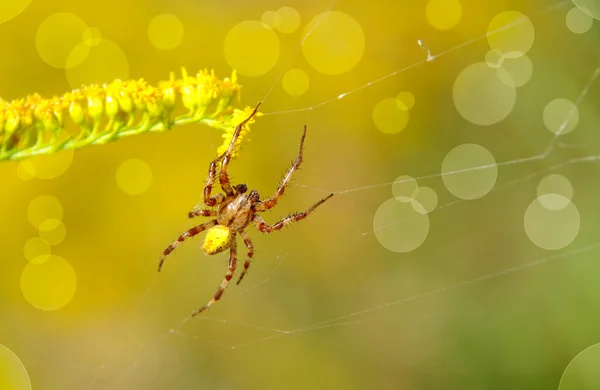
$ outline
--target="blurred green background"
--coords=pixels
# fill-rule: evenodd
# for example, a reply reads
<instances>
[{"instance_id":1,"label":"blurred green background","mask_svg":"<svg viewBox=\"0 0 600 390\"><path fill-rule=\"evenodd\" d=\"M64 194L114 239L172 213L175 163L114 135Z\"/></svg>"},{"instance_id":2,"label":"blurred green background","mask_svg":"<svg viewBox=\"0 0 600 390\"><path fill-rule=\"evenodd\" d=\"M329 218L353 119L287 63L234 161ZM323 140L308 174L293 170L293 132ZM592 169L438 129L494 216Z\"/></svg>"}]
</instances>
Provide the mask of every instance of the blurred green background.
<instances>
[{"instance_id":1,"label":"blurred green background","mask_svg":"<svg viewBox=\"0 0 600 390\"><path fill-rule=\"evenodd\" d=\"M168 258L163 273L156 273L158 255L183 231L200 222L185 217L200 199L209 164L221 142L221 131L198 125L182 126L171 132L144 135L35 160L33 173L19 162L0 162L0 255L0 384L11 389L36 389L281 389L333 388L354 389L559 389L592 389L598 383L600 306L598 175L596 156L599 118L598 41L597 2L576 1L588 14L570 2L477 0L258 2L226 1L8 1L0 10L0 96L9 101L37 92L44 96L61 95L81 84L108 82L117 77L158 82L185 66L191 74L206 67L226 78L236 66L243 89L240 107L263 101L262 113L230 170L233 180L269 197L295 154L303 125L308 125L304 163L279 205L263 217L272 224L290 212L303 210L330 191L337 194L306 220L268 236L250 228L256 258L243 284L229 288L221 301L199 317L188 321L189 315L212 297L226 270L227 255L204 256L200 237L185 243ZM82 41L87 45L78 65L64 70L63 62ZM255 32L260 20L271 27ZM502 30L486 38L489 28ZM488 165L485 169L451 172Z\"/></svg>"}]
</instances>

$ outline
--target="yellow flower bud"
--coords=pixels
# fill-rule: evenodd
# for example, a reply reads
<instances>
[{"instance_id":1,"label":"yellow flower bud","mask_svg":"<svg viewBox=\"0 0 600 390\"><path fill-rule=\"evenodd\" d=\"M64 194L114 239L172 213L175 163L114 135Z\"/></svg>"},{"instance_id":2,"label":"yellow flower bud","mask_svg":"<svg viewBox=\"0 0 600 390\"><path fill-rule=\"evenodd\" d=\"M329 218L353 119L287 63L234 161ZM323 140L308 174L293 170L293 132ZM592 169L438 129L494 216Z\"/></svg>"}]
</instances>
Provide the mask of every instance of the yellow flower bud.
<instances>
[{"instance_id":1,"label":"yellow flower bud","mask_svg":"<svg viewBox=\"0 0 600 390\"><path fill-rule=\"evenodd\" d=\"M118 97L118 102L121 109L127 113L131 113L134 109L133 100L129 93L122 90Z\"/></svg>"},{"instance_id":2,"label":"yellow flower bud","mask_svg":"<svg viewBox=\"0 0 600 390\"><path fill-rule=\"evenodd\" d=\"M52 106L52 111L58 122L60 127L63 127L64 123L64 111L67 106L61 101L57 100ZM60 99L56 97L55 97L55 99Z\"/></svg>"},{"instance_id":3,"label":"yellow flower bud","mask_svg":"<svg viewBox=\"0 0 600 390\"><path fill-rule=\"evenodd\" d=\"M43 126L45 130L55 130L59 128L59 124L57 119L52 112L47 112L42 118L42 120Z\"/></svg>"},{"instance_id":4,"label":"yellow flower bud","mask_svg":"<svg viewBox=\"0 0 600 390\"><path fill-rule=\"evenodd\" d=\"M89 114L94 120L99 121L103 115L104 109L103 101L97 96L88 96L88 112Z\"/></svg>"},{"instance_id":5,"label":"yellow flower bud","mask_svg":"<svg viewBox=\"0 0 600 390\"><path fill-rule=\"evenodd\" d=\"M146 107L148 114L152 117L158 117L160 116L162 112L161 108L162 108L157 102L153 101L149 101L146 103Z\"/></svg>"},{"instance_id":6,"label":"yellow flower bud","mask_svg":"<svg viewBox=\"0 0 600 390\"><path fill-rule=\"evenodd\" d=\"M116 98L110 95L106 95L106 114L111 118L115 116L119 113L120 108L118 102Z\"/></svg>"},{"instance_id":7,"label":"yellow flower bud","mask_svg":"<svg viewBox=\"0 0 600 390\"><path fill-rule=\"evenodd\" d=\"M28 109L29 110L24 111L21 116L21 126L24 130L32 126L34 121L34 117L32 110Z\"/></svg>"},{"instance_id":8,"label":"yellow flower bud","mask_svg":"<svg viewBox=\"0 0 600 390\"><path fill-rule=\"evenodd\" d=\"M163 104L166 108L171 109L175 107L176 101L175 91L173 87L171 85L170 87L162 89L162 96L163 96L162 100Z\"/></svg>"},{"instance_id":9,"label":"yellow flower bud","mask_svg":"<svg viewBox=\"0 0 600 390\"><path fill-rule=\"evenodd\" d=\"M85 122L85 113L80 103L74 101L70 103L69 110L69 114L71 118L75 124L80 125Z\"/></svg>"},{"instance_id":10,"label":"yellow flower bud","mask_svg":"<svg viewBox=\"0 0 600 390\"><path fill-rule=\"evenodd\" d=\"M8 133L12 133L18 129L20 128L20 116L13 113L8 115L4 128L4 130Z\"/></svg>"},{"instance_id":11,"label":"yellow flower bud","mask_svg":"<svg viewBox=\"0 0 600 390\"><path fill-rule=\"evenodd\" d=\"M196 107L196 105L195 92L193 87L189 85L187 85L182 87L181 91L182 97L182 102L185 108L189 109L191 111L195 111Z\"/></svg>"}]
</instances>

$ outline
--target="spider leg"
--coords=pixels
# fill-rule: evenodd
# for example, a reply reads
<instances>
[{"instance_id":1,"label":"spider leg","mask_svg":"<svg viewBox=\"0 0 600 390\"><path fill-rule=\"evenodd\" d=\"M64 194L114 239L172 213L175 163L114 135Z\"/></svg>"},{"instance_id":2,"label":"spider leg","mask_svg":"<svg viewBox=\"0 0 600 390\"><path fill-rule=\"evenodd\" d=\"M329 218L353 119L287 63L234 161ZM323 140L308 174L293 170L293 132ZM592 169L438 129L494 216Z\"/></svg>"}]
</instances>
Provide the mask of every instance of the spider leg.
<instances>
[{"instance_id":1,"label":"spider leg","mask_svg":"<svg viewBox=\"0 0 600 390\"><path fill-rule=\"evenodd\" d=\"M240 283L246 274L251 263L251 261L253 257L254 251L254 247L251 238L246 232L242 230L240 234L243 239L246 246L248 250L247 258L244 264L244 268L236 284L240 284Z\"/></svg>"},{"instance_id":2,"label":"spider leg","mask_svg":"<svg viewBox=\"0 0 600 390\"><path fill-rule=\"evenodd\" d=\"M212 217L216 216L218 211L214 210L207 210L203 209L199 210L198 209L194 209L188 213L188 218L193 218L197 216Z\"/></svg>"},{"instance_id":3,"label":"spider leg","mask_svg":"<svg viewBox=\"0 0 600 390\"><path fill-rule=\"evenodd\" d=\"M227 172L227 168L230 161L233 150L240 133L244 125L256 114L261 103L259 102L250 116L238 125L236 127L227 151L223 154L222 158L223 158L219 175L220 184L223 191L229 196L233 196L234 192L229 180Z\"/></svg>"},{"instance_id":4,"label":"spider leg","mask_svg":"<svg viewBox=\"0 0 600 390\"><path fill-rule=\"evenodd\" d=\"M218 194L211 198L212 185L213 187L216 177L216 171L219 161L223 158L223 154L216 159L211 162L209 168L209 172L205 187L203 191L204 198L204 202L207 206L211 207L222 202L225 198L223 194Z\"/></svg>"},{"instance_id":5,"label":"spider leg","mask_svg":"<svg viewBox=\"0 0 600 390\"><path fill-rule=\"evenodd\" d=\"M255 215L253 219L253 222L255 225L261 232L268 233L278 230L290 224L301 220L305 218L320 205L333 196L334 194L330 194L311 206L311 207L304 212L292 214L284 218L276 223L272 225L267 224L261 216Z\"/></svg>"},{"instance_id":6,"label":"spider leg","mask_svg":"<svg viewBox=\"0 0 600 390\"><path fill-rule=\"evenodd\" d=\"M230 256L229 261L228 270L215 295L210 301L196 312L191 315L196 316L202 312L207 309L220 299L225 289L229 283L233 276L236 268L237 256L237 247L235 233L233 233L232 239L232 243L230 249Z\"/></svg>"},{"instance_id":7,"label":"spider leg","mask_svg":"<svg viewBox=\"0 0 600 390\"><path fill-rule=\"evenodd\" d=\"M169 246L164 250L162 255L159 260L158 271L160 272L163 264L167 256L181 243L186 239L194 236L207 229L217 225L217 220L213 220L203 224L193 227L183 233Z\"/></svg>"},{"instance_id":8,"label":"spider leg","mask_svg":"<svg viewBox=\"0 0 600 390\"><path fill-rule=\"evenodd\" d=\"M254 207L254 211L264 211L268 210L276 205L279 199L284 193L285 189L289 183L293 174L299 167L303 160L303 147L306 134L306 124L304 128L300 143L297 157L290 167L287 172L283 177L281 183L276 192L275 195L261 202L257 202Z\"/></svg>"}]
</instances>

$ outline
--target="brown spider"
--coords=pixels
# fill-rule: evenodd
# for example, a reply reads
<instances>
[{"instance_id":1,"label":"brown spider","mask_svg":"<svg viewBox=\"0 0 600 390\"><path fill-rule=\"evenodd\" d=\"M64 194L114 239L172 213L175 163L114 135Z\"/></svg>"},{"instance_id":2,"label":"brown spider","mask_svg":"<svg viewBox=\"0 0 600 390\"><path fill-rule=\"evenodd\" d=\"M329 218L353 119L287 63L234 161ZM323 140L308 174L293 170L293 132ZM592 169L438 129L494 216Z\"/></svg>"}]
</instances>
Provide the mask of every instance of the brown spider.
<instances>
[{"instance_id":1,"label":"brown spider","mask_svg":"<svg viewBox=\"0 0 600 390\"><path fill-rule=\"evenodd\" d=\"M306 134L306 125L304 128L297 158L284 176L274 196L260 202L258 191L253 190L246 194L247 188L246 184L231 185L227 173L227 168L232 156L234 146L242 128L256 113L260 105L260 102L250 116L237 126L227 151L210 163L208 176L204 190L204 204L209 207L217 206L217 210L205 209L191 211L188 215L190 219L196 216L215 217L215 219L192 228L183 233L168 247L164 251L159 261L158 271L160 272L165 258L183 241L208 229L203 246L204 252L209 255L213 255L230 248L228 270L215 295L209 302L192 315L198 315L220 299L236 269L237 255L236 237L239 232L248 250L247 258L244 264L244 268L237 282L238 285L247 273L254 251L253 245L250 236L243 230L252 223L262 232L269 233L279 230L285 226L303 219L320 205L333 196L332 193L310 207L307 211L289 215L273 225L269 225L256 213L266 211L275 206L285 190L291 179L292 175L301 164L304 139ZM216 179L218 163L222 163L219 173L220 186L225 194L220 193L211 197L212 187Z\"/></svg>"}]
</instances>

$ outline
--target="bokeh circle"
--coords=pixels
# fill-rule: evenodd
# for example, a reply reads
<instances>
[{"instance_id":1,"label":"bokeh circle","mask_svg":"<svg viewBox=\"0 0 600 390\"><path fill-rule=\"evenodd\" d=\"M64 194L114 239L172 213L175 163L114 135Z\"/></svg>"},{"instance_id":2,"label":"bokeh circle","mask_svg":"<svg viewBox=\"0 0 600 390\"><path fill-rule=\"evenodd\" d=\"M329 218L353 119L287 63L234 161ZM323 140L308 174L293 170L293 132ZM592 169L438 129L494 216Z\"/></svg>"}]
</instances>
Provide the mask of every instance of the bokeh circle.
<instances>
[{"instance_id":1,"label":"bokeh circle","mask_svg":"<svg viewBox=\"0 0 600 390\"><path fill-rule=\"evenodd\" d=\"M526 233L529 238L534 244L543 249L550 250L558 250L567 246L573 242L577 236L580 229L580 215L576 206L567 198L561 195L555 194L544 194L533 201L526 210L524 218L524 225ZM548 208L544 205L551 204L560 204L567 203L567 205L557 210Z\"/></svg>"},{"instance_id":2,"label":"bokeh circle","mask_svg":"<svg viewBox=\"0 0 600 390\"><path fill-rule=\"evenodd\" d=\"M151 43L157 48L161 50L170 50L175 48L180 45L185 33L183 23L175 15L169 14L160 14L153 18L148 25L148 36Z\"/></svg>"},{"instance_id":3,"label":"bokeh circle","mask_svg":"<svg viewBox=\"0 0 600 390\"><path fill-rule=\"evenodd\" d=\"M54 255L50 255L46 261L40 263L36 262L29 262L23 270L21 277L21 290L26 300L33 306L40 310L49 311L57 310L68 304L74 297L77 285L77 277L75 271L72 267L64 258Z\"/></svg>"},{"instance_id":4,"label":"bokeh circle","mask_svg":"<svg viewBox=\"0 0 600 390\"><path fill-rule=\"evenodd\" d=\"M470 200L480 198L486 195L494 187L497 177L497 165L494 157L487 149L482 146L475 144L462 144L452 149L445 157L442 163L442 179L448 191L458 198Z\"/></svg>"},{"instance_id":5,"label":"bokeh circle","mask_svg":"<svg viewBox=\"0 0 600 390\"><path fill-rule=\"evenodd\" d=\"M27 370L17 355L4 345L0 344L0 389L5 390L31 390L32 388L31 382Z\"/></svg>"},{"instance_id":6,"label":"bokeh circle","mask_svg":"<svg viewBox=\"0 0 600 390\"><path fill-rule=\"evenodd\" d=\"M280 45L279 38L273 30L263 23L258 21L244 21L234 26L227 34L224 43L224 52L225 58L230 67L237 70L237 72L245 76L254 77L263 75L272 69L275 65L279 58L280 52Z\"/></svg>"},{"instance_id":7,"label":"bokeh circle","mask_svg":"<svg viewBox=\"0 0 600 390\"><path fill-rule=\"evenodd\" d=\"M421 246L426 239L429 232L430 225L428 215L417 210L424 210L424 207L420 205L416 208L409 202L400 202L395 198L391 198L384 202L377 210L373 219L373 225L374 233L377 239L382 246L391 251L399 253L406 253L414 250Z\"/></svg>"},{"instance_id":8,"label":"bokeh circle","mask_svg":"<svg viewBox=\"0 0 600 390\"><path fill-rule=\"evenodd\" d=\"M340 11L329 11L313 18L307 25L304 32L305 40L301 47L306 61L318 72L328 75L337 75L347 72L355 67L363 56L365 48L365 37L361 25L351 16Z\"/></svg>"},{"instance_id":9,"label":"bokeh circle","mask_svg":"<svg viewBox=\"0 0 600 390\"><path fill-rule=\"evenodd\" d=\"M558 390L596 390L600 388L600 371L598 367L600 364L600 342L585 349L578 354L569 362L562 375L558 386Z\"/></svg>"},{"instance_id":10,"label":"bokeh circle","mask_svg":"<svg viewBox=\"0 0 600 390\"><path fill-rule=\"evenodd\" d=\"M516 90L515 83L510 81L512 77L501 67L496 69L492 68L485 62L480 62L471 65L462 70L455 80L453 88L453 99L456 109L463 118L476 125L487 126L502 122L512 111L516 102ZM499 78L498 74L503 74Z\"/></svg>"}]
</instances>

